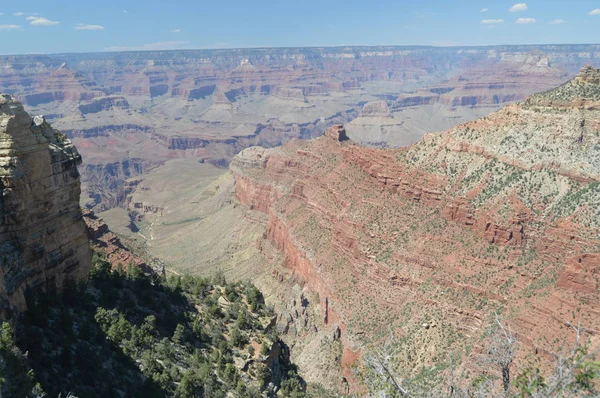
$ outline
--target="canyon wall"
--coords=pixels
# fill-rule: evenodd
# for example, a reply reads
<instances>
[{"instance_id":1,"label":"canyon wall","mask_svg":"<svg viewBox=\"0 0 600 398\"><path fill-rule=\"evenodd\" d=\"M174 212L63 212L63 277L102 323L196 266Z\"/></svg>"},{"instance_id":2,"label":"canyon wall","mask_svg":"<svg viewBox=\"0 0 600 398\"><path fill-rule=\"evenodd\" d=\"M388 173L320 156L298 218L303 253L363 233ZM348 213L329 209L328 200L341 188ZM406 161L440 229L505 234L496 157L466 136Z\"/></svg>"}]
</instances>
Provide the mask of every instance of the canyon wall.
<instances>
[{"instance_id":1,"label":"canyon wall","mask_svg":"<svg viewBox=\"0 0 600 398\"><path fill-rule=\"evenodd\" d=\"M1 95L0 100L0 271L0 305L4 317L9 316L12 311L26 309L25 294L29 290L57 288L61 289L68 280L76 283L87 278L91 264L91 255L86 228L79 205L80 183L77 167L83 161L73 144L61 133L53 128L41 117L32 117L24 111L23 106L9 95Z\"/></svg>"},{"instance_id":2,"label":"canyon wall","mask_svg":"<svg viewBox=\"0 0 600 398\"><path fill-rule=\"evenodd\" d=\"M269 147L281 145L295 138L314 138L335 123L344 123L354 141L371 145L396 147L414 143L427 131L441 131L459 123L481 117L510 102L521 100L533 93L554 87L572 77L585 62L598 65L600 50L597 45L563 45L559 46L513 46L454 48L383 46L365 47L243 49L0 56L0 91L15 95L33 114L44 114L53 125L66 133L79 148L85 161L82 176L85 204L98 211L125 204L116 199L128 173L114 174L115 165L133 163L139 165L131 176L143 174L172 158L198 157L223 167L242 149L255 145Z\"/></svg>"},{"instance_id":3,"label":"canyon wall","mask_svg":"<svg viewBox=\"0 0 600 398\"><path fill-rule=\"evenodd\" d=\"M480 358L485 354L485 338L496 313L515 331L521 344L515 371L531 366L546 367L555 354L569 351L575 337L571 325L580 322L590 333L586 338L592 349L599 348L597 307L600 302L599 248L600 168L600 70L585 67L576 78L555 89L535 95L481 119L465 123L443 133L428 134L413 146L394 150L362 148L346 138L343 126L334 126L318 139L292 142L278 149L251 148L241 152L230 165L237 181L235 194L241 203L269 215L264 238L282 253L281 260L308 291L318 293L327 324L332 316L340 327L345 356L355 358L364 351L381 344L393 333L396 347L395 370L403 377L416 377L422 372L442 375L452 352L456 367L481 373L488 370ZM345 375L352 383L350 363L345 362Z\"/></svg>"}]
</instances>

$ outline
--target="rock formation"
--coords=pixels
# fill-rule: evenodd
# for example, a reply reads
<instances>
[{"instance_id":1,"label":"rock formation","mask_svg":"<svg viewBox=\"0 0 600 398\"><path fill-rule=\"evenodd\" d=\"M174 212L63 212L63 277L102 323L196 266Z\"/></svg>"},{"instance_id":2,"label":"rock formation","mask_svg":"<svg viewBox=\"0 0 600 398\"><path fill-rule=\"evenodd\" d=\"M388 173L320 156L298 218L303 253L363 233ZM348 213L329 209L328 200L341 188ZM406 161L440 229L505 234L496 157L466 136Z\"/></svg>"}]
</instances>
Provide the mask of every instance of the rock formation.
<instances>
[{"instance_id":1,"label":"rock formation","mask_svg":"<svg viewBox=\"0 0 600 398\"><path fill-rule=\"evenodd\" d=\"M467 48L401 47L388 46L368 47L251 49L132 52L125 53L0 56L0 91L15 95L33 113L46 115L48 120L72 139L82 153L85 163L81 171L84 196L91 199L85 204L99 212L121 204L114 200L124 180L112 172L115 164L135 163L140 166L130 176L141 174L173 158L195 156L220 165L226 163L241 150L254 145L279 146L294 138L316 137L333 124L344 123L351 138L368 145L397 147L415 143L426 131L441 131L462 122L486 115L507 103L523 99L532 93L549 89L567 80L585 63L599 63L598 45L518 46Z\"/></svg>"},{"instance_id":2,"label":"rock formation","mask_svg":"<svg viewBox=\"0 0 600 398\"><path fill-rule=\"evenodd\" d=\"M108 229L108 225L99 217L90 210L84 209L83 216L87 229L90 242L96 252L100 253L111 265L115 269L122 267L125 271L129 266L134 265L140 268L147 274L151 274L164 273L165 269L163 264L158 259L150 259L147 261L143 257L147 257L145 250L139 250L140 254L134 253L131 248L133 245L131 241L128 245L123 244L120 237Z\"/></svg>"},{"instance_id":3,"label":"rock formation","mask_svg":"<svg viewBox=\"0 0 600 398\"><path fill-rule=\"evenodd\" d=\"M76 149L64 135L50 126L42 117L32 117L24 111L23 106L10 96L2 95L0 99L0 304L5 316L12 310L23 310L25 306L25 294L28 289L62 288L67 280L78 282L86 279L91 265L91 257L85 225L79 205L80 183L77 167L82 160Z\"/></svg>"},{"instance_id":4,"label":"rock formation","mask_svg":"<svg viewBox=\"0 0 600 398\"><path fill-rule=\"evenodd\" d=\"M324 136L332 139L339 142L346 141L348 140L348 137L347 137L345 128L340 124L336 124L327 130L324 134Z\"/></svg>"},{"instance_id":5,"label":"rock formation","mask_svg":"<svg viewBox=\"0 0 600 398\"><path fill-rule=\"evenodd\" d=\"M405 130L404 123L406 119L402 114L395 118L388 105L387 101L379 100L366 103L360 112L359 116L346 125L349 136L358 142L370 146L397 146L398 142L409 144L420 138L420 134L414 130L413 134L417 136L413 138L408 134L401 134Z\"/></svg>"},{"instance_id":6,"label":"rock formation","mask_svg":"<svg viewBox=\"0 0 600 398\"><path fill-rule=\"evenodd\" d=\"M387 101L379 100L381 101L374 101L366 103L360 112L359 117L387 118L391 118L392 116L388 106Z\"/></svg>"},{"instance_id":7,"label":"rock formation","mask_svg":"<svg viewBox=\"0 0 600 398\"><path fill-rule=\"evenodd\" d=\"M135 163L140 166L131 176L142 173L175 157L200 157L216 164L225 164L242 149L255 145L279 146L294 138L316 137L333 124L344 123L351 138L368 145L397 147L414 143L427 131L440 131L462 122L486 115L506 103L522 99L531 93L548 89L565 81L585 62L598 62L597 45L577 46L520 46L470 49L382 47L254 49L94 54L0 56L0 91L16 95L32 113L45 114L50 122L70 137L84 156L85 164L81 170L83 195L90 198L86 206L101 211L120 205L114 198L125 181L111 172L116 164Z\"/></svg>"},{"instance_id":8,"label":"rock formation","mask_svg":"<svg viewBox=\"0 0 600 398\"><path fill-rule=\"evenodd\" d=\"M428 134L412 147L390 150L363 148L350 141L338 144L340 126L311 141L294 141L280 148L243 154L232 169L236 179L236 195L240 202L268 215L265 239L280 251L284 263L307 290L319 294L326 325L339 325L345 358L357 358L361 348L380 343L383 336L392 330L397 338L397 371L405 377L415 376L419 369L431 369L447 360L450 351L462 359L461 368L481 370L482 342L495 312L504 318L521 341L517 367L543 366L553 360L553 354L572 346L574 335L569 324L580 322L588 330L600 330L600 321L597 316L600 257L600 143L599 70L587 67L573 80L560 87L509 106L482 119L460 125L443 133ZM600 347L593 331L591 350Z\"/></svg>"},{"instance_id":9,"label":"rock formation","mask_svg":"<svg viewBox=\"0 0 600 398\"><path fill-rule=\"evenodd\" d=\"M125 109L129 108L129 104L125 98L121 96L107 96L94 99L88 103L83 103L79 106L79 110L82 114L97 113L114 109L118 108Z\"/></svg>"}]
</instances>

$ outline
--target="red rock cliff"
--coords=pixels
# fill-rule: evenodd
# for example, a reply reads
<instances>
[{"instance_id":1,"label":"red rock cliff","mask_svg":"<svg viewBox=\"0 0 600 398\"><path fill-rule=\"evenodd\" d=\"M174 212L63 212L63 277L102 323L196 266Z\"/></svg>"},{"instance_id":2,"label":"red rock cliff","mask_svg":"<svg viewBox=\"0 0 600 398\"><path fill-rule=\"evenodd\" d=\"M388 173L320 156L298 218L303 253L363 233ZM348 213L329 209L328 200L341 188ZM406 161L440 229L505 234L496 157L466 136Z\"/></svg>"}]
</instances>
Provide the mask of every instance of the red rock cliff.
<instances>
[{"instance_id":1,"label":"red rock cliff","mask_svg":"<svg viewBox=\"0 0 600 398\"><path fill-rule=\"evenodd\" d=\"M231 165L237 180L236 195L241 202L269 214L266 237L283 252L286 265L305 279L307 286L318 292L344 326L345 342L375 342L391 328L404 348L397 361L411 370L439 362L451 351L465 350L464 360L472 366L492 313L501 313L523 341L519 365L546 360L574 337L567 323L580 321L591 330L600 330L597 315L600 260L599 240L600 178L597 172L600 162L598 127L600 118L595 94L599 88L586 68L577 79L560 88L506 108L486 118L459 126L445 133L427 135L414 146L396 150L364 149L349 141L339 140L341 127L337 126L320 138L305 142L295 141L278 149L243 151Z\"/></svg>"}]
</instances>

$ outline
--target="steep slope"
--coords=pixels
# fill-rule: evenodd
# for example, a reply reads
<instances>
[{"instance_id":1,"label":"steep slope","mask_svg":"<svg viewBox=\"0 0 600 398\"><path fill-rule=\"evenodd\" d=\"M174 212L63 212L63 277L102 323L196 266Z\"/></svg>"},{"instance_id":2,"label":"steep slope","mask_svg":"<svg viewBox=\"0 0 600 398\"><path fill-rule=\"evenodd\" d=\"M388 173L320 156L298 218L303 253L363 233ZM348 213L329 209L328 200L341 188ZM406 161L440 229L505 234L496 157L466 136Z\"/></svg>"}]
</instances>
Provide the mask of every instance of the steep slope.
<instances>
[{"instance_id":1,"label":"steep slope","mask_svg":"<svg viewBox=\"0 0 600 398\"><path fill-rule=\"evenodd\" d=\"M25 308L25 290L55 287L60 289L67 279L76 282L86 279L91 265L91 258L86 229L79 206L80 184L77 167L82 161L76 149L62 133L51 128L41 116L33 118L25 112L22 105L10 96L2 95L0 99L0 199L0 298L3 315L7 316L14 309L21 310Z\"/></svg>"},{"instance_id":2,"label":"steep slope","mask_svg":"<svg viewBox=\"0 0 600 398\"><path fill-rule=\"evenodd\" d=\"M575 79L558 88L529 98L477 121L466 123L443 133L429 134L412 147L394 150L362 148L347 139L343 126L332 127L323 137L306 142L296 141L277 149L249 148L233 159L231 167L236 179L236 196L243 204L269 215L265 238L283 254L283 262L308 291L317 292L324 315L323 324L340 324L345 352L361 352L366 344L380 344L392 330L396 336L398 373L409 378L428 371L430 376L441 372L451 353L467 368L486 368L479 360L483 339L496 312L517 332L521 345L517 367L550 361L553 353L569 348L574 336L570 324L580 322L589 330L592 349L600 345L595 331L600 329L600 322L597 316L600 255L599 214L600 204L600 101L600 70L585 67Z\"/></svg>"},{"instance_id":3,"label":"steep slope","mask_svg":"<svg viewBox=\"0 0 600 398\"><path fill-rule=\"evenodd\" d=\"M274 391L281 391L279 396L303 396L303 381L295 374L295 367L289 360L289 352L276 336L271 334L269 325L274 315L264 305L260 291L254 286L217 279L186 277L173 277L168 281L142 274L137 267L129 267L126 272L110 271L110 265L96 251L90 280L77 291L69 291L59 299L44 297L40 304L33 305L16 327L20 348L29 353L26 360L33 370L27 377L38 382L50 397L69 393L87 397L125 396L130 397L224 397L231 396L248 397L275 396ZM23 391L24 383L9 378L2 386L3 397L36 397L42 394L17 394L5 388L8 383Z\"/></svg>"}]
</instances>

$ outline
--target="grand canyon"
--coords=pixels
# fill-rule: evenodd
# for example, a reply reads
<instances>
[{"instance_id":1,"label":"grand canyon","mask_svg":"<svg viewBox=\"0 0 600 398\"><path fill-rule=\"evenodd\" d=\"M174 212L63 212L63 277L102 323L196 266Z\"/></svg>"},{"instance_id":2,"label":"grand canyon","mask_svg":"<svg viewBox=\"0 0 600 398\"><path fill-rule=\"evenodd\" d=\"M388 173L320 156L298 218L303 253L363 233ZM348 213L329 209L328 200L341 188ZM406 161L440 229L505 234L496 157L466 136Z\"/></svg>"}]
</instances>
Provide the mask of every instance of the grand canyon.
<instances>
[{"instance_id":1,"label":"grand canyon","mask_svg":"<svg viewBox=\"0 0 600 398\"><path fill-rule=\"evenodd\" d=\"M134 267L189 294L199 314L229 311L242 296L258 326L247 333L249 348L233 349L238 380L258 382L263 364L271 373L269 396L429 396L459 373L466 396L497 396L489 389L483 395L474 395L475 388L489 386L500 395L504 374L490 364L495 328L507 328L519 345L506 368L514 375L550 372L556 359L568 357L574 345L584 340L589 353L598 349L600 45L490 46L490 47L376 47L271 48L0 56L3 277L0 286L5 319L26 309L26 291L81 283L100 257L114 273ZM232 345L234 315L226 315L223 339ZM213 278L212 289L184 278ZM253 296L259 289L266 305L256 310ZM92 292L99 290L98 271L93 271ZM204 296L216 297L210 304L199 302ZM383 364L382 352L394 346ZM245 281L233 288L224 281ZM100 324L110 317L95 315ZM177 380L167 388L181 389Z\"/></svg>"},{"instance_id":2,"label":"grand canyon","mask_svg":"<svg viewBox=\"0 0 600 398\"><path fill-rule=\"evenodd\" d=\"M170 159L197 157L224 168L240 149L255 145L269 147L284 144L292 138L315 138L334 123L345 123L350 137L357 142L373 146L401 146L414 143L426 132L445 130L459 123L481 117L509 103L524 99L530 94L552 88L574 76L581 67L598 61L600 48L595 45L447 48L421 47L365 47L214 50L82 54L62 54L43 56L0 56L1 72L0 91L18 97L32 114L44 114L50 123L71 138L83 156L82 179L84 196L88 206L100 211L122 206L129 188L123 182L128 178L145 173Z\"/></svg>"}]
</instances>

